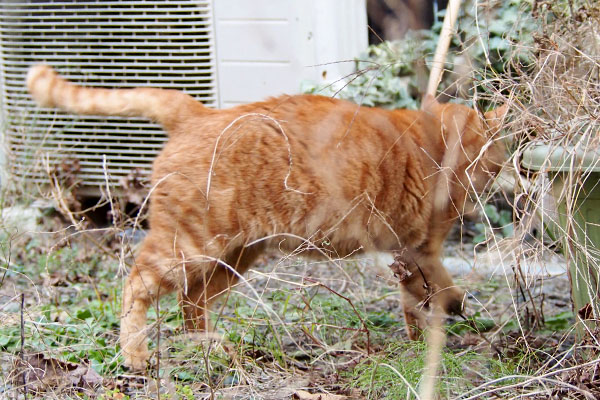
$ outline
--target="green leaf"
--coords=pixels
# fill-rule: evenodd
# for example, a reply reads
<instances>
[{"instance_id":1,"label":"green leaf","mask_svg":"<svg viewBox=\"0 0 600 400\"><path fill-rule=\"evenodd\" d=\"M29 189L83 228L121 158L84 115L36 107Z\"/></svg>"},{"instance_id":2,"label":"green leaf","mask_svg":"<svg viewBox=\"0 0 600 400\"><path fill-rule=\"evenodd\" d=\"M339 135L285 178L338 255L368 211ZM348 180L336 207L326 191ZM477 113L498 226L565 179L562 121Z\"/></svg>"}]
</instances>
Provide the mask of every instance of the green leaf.
<instances>
[{"instance_id":1,"label":"green leaf","mask_svg":"<svg viewBox=\"0 0 600 400\"><path fill-rule=\"evenodd\" d=\"M491 39L490 37L488 48L490 53L496 54L500 54L506 51L510 48L510 44L507 40L500 37L492 37Z\"/></svg>"},{"instance_id":2,"label":"green leaf","mask_svg":"<svg viewBox=\"0 0 600 400\"><path fill-rule=\"evenodd\" d=\"M81 320L85 320L92 317L92 312L88 309L80 309L82 310L78 310L75 317Z\"/></svg>"},{"instance_id":3,"label":"green leaf","mask_svg":"<svg viewBox=\"0 0 600 400\"><path fill-rule=\"evenodd\" d=\"M545 318L545 323L546 327L552 330L565 330L569 328L573 324L574 316L573 312L569 311L565 311L553 316Z\"/></svg>"},{"instance_id":4,"label":"green leaf","mask_svg":"<svg viewBox=\"0 0 600 400\"><path fill-rule=\"evenodd\" d=\"M498 223L500 216L497 209L494 205L490 204L486 204L484 207L484 211L489 220L494 223Z\"/></svg>"},{"instance_id":5,"label":"green leaf","mask_svg":"<svg viewBox=\"0 0 600 400\"><path fill-rule=\"evenodd\" d=\"M4 332L0 334L0 347L3 348L8 348L11 343L15 342L15 338L11 336L11 335Z\"/></svg>"},{"instance_id":6,"label":"green leaf","mask_svg":"<svg viewBox=\"0 0 600 400\"><path fill-rule=\"evenodd\" d=\"M514 234L514 228L512 223L505 225L501 228L503 237L512 237Z\"/></svg>"},{"instance_id":7,"label":"green leaf","mask_svg":"<svg viewBox=\"0 0 600 400\"><path fill-rule=\"evenodd\" d=\"M499 221L500 225L506 225L512 223L513 219L512 218L512 212L507 210L501 210L499 214Z\"/></svg>"}]
</instances>

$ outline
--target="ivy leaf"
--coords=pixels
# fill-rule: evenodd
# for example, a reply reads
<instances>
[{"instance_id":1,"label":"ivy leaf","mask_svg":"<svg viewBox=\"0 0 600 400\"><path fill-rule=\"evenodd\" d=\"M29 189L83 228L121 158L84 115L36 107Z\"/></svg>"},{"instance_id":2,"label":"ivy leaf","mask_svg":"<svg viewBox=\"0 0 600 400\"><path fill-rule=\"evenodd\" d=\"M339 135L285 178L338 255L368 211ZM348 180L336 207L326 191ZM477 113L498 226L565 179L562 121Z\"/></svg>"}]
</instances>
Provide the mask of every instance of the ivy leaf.
<instances>
[{"instance_id":1,"label":"ivy leaf","mask_svg":"<svg viewBox=\"0 0 600 400\"><path fill-rule=\"evenodd\" d=\"M494 205L490 204L486 204L484 207L484 211L486 215L492 223L498 223L500 219L500 214L499 214L497 209Z\"/></svg>"}]
</instances>

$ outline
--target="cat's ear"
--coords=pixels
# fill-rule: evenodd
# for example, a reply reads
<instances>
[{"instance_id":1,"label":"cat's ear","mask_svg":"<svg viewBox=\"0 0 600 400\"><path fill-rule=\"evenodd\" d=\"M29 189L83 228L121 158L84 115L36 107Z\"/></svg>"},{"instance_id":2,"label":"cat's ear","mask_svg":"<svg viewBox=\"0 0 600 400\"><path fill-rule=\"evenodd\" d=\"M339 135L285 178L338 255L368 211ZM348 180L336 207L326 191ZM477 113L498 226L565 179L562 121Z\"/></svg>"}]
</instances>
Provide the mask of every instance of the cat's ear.
<instances>
[{"instance_id":1,"label":"cat's ear","mask_svg":"<svg viewBox=\"0 0 600 400\"><path fill-rule=\"evenodd\" d=\"M483 113L488 127L488 132L489 136L495 135L501 128L509 108L506 103L501 106L493 110Z\"/></svg>"},{"instance_id":2,"label":"cat's ear","mask_svg":"<svg viewBox=\"0 0 600 400\"><path fill-rule=\"evenodd\" d=\"M424 111L429 112L433 112L435 108L435 107L439 105L439 103L434 96L430 94L426 94L423 99L421 105L421 110Z\"/></svg>"}]
</instances>

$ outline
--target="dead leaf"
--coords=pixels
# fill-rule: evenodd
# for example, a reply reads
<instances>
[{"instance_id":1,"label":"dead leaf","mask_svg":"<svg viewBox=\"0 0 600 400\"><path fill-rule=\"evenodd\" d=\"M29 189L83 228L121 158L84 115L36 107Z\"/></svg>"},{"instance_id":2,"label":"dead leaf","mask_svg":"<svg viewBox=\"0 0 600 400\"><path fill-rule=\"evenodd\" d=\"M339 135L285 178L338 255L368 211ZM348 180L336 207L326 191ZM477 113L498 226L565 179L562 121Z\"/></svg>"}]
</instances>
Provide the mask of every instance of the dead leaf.
<instances>
[{"instance_id":1,"label":"dead leaf","mask_svg":"<svg viewBox=\"0 0 600 400\"><path fill-rule=\"evenodd\" d=\"M148 194L148 188L145 186L148 179L139 168L135 168L126 176L119 178L119 184L124 190L124 194L127 201L134 204L141 205Z\"/></svg>"},{"instance_id":2,"label":"dead leaf","mask_svg":"<svg viewBox=\"0 0 600 400\"><path fill-rule=\"evenodd\" d=\"M66 157L62 159L59 165L57 165L51 170L51 174L56 177L59 181L68 187L74 186L78 184L78 179L77 175L81 172L81 166L80 161L76 158Z\"/></svg>"},{"instance_id":3,"label":"dead leaf","mask_svg":"<svg viewBox=\"0 0 600 400\"><path fill-rule=\"evenodd\" d=\"M592 307L590 303L588 303L580 309L578 310L578 314L582 320L586 320L594 318L593 317L593 311Z\"/></svg>"},{"instance_id":4,"label":"dead leaf","mask_svg":"<svg viewBox=\"0 0 600 400\"><path fill-rule=\"evenodd\" d=\"M46 287L65 287L69 286L67 279L67 275L65 271L61 271L48 274L43 274L43 285Z\"/></svg>"},{"instance_id":5,"label":"dead leaf","mask_svg":"<svg viewBox=\"0 0 600 400\"><path fill-rule=\"evenodd\" d=\"M297 390L292 397L293 399L302 400L344 400L348 397L341 395L330 394L322 393L318 393L312 394L306 391L302 390Z\"/></svg>"},{"instance_id":6,"label":"dead leaf","mask_svg":"<svg viewBox=\"0 0 600 400\"><path fill-rule=\"evenodd\" d=\"M482 341L481 337L472 333L468 332L467 332L462 339L461 344L464 346L474 346L478 344Z\"/></svg>"},{"instance_id":7,"label":"dead leaf","mask_svg":"<svg viewBox=\"0 0 600 400\"><path fill-rule=\"evenodd\" d=\"M392 271L394 275L401 283L412 276L412 274L407 267L407 263L402 260L400 256L396 256L393 263L389 267Z\"/></svg>"},{"instance_id":8,"label":"dead leaf","mask_svg":"<svg viewBox=\"0 0 600 400\"><path fill-rule=\"evenodd\" d=\"M81 171L81 166L80 161L76 158L66 157L57 165L55 165L48 171L52 185L56 191L60 194L62 206L57 210L62 213L70 213L70 210L81 211L81 203L78 198L77 193L77 189L81 182L79 175Z\"/></svg>"},{"instance_id":9,"label":"dead leaf","mask_svg":"<svg viewBox=\"0 0 600 400\"><path fill-rule=\"evenodd\" d=\"M41 353L28 355L24 361L17 359L15 363L15 367L18 371L14 377L15 384L25 384L29 390L39 392L51 389L58 390L75 387L79 388L92 389L102 384L102 377L89 366L75 363L61 361L56 359L47 357Z\"/></svg>"}]
</instances>

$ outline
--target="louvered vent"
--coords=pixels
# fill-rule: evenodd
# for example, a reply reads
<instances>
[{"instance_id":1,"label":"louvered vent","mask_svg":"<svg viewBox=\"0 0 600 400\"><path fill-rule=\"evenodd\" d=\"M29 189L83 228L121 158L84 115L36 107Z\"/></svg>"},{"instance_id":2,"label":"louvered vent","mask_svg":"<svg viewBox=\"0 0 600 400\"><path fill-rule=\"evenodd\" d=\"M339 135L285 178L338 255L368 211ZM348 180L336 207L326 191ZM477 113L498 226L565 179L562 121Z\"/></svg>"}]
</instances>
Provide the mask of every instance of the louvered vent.
<instances>
[{"instance_id":1,"label":"louvered vent","mask_svg":"<svg viewBox=\"0 0 600 400\"><path fill-rule=\"evenodd\" d=\"M36 108L26 92L24 79L29 65L41 62L51 63L65 78L85 85L101 87L126 87L151 86L183 90L209 106L217 106L216 71L211 0L63 1L0 1L0 49L2 98L7 137L10 150L10 164L13 174L35 183L48 183L48 171L60 169L61 164L79 163L75 178L83 187L96 188L106 183L102 160L105 154L111 185L117 186L120 178L133 174L145 177L149 175L152 161L166 140L165 134L158 126L136 119L73 116Z\"/></svg>"}]
</instances>

